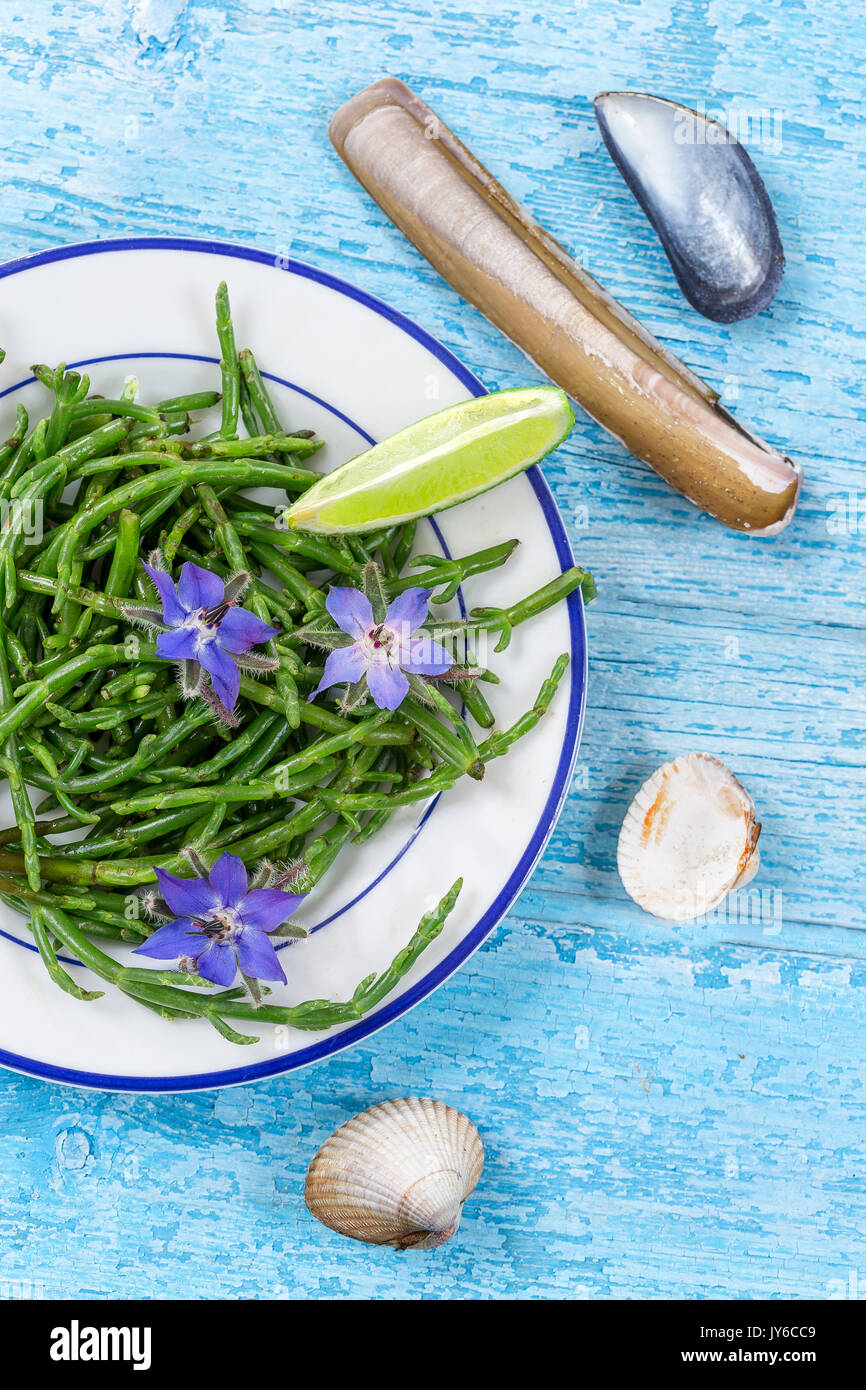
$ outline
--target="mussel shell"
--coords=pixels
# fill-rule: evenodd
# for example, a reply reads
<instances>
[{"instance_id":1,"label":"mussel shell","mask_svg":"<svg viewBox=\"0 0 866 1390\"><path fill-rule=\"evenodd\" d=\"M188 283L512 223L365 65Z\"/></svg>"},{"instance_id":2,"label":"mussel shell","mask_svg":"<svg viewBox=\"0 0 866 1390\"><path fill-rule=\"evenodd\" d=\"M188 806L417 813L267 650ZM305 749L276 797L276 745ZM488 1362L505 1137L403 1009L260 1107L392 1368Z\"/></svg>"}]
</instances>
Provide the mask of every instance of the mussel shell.
<instances>
[{"instance_id":1,"label":"mussel shell","mask_svg":"<svg viewBox=\"0 0 866 1390\"><path fill-rule=\"evenodd\" d=\"M595 97L595 112L601 133L613 160L658 235L685 297L701 314L716 322L729 323L756 315L771 302L781 283L785 261L776 219L766 188L748 153L726 128L700 113L671 101L644 93L608 92Z\"/></svg>"}]
</instances>

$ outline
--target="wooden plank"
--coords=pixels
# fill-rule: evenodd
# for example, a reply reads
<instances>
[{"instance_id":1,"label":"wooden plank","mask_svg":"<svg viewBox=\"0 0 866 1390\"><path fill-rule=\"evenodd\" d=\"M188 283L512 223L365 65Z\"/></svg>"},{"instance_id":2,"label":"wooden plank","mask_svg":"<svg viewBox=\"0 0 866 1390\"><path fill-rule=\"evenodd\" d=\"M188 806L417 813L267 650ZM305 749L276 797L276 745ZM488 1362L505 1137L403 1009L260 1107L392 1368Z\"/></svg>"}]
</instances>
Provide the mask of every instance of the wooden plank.
<instances>
[{"instance_id":1,"label":"wooden plank","mask_svg":"<svg viewBox=\"0 0 866 1390\"><path fill-rule=\"evenodd\" d=\"M419 0L221 0L117 0L102 8L36 0L5 18L0 63L5 159L0 225L7 257L85 237L158 232L232 238L312 261L375 292L440 336L492 388L530 382L535 374L520 354L444 285L375 209L328 147L326 119L351 92L388 70L406 78L607 287L719 389L739 418L804 462L807 482L795 524L768 543L729 534L694 510L584 417L547 472L581 558L597 572L602 597L590 615L592 687L579 773L558 831L517 909L456 979L386 1033L308 1073L246 1089L180 1097L110 1097L56 1089L6 1074L0 1080L0 1293L39 1296L456 1298L841 1296L866 1286L862 1260L866 925L861 888L864 826L864 358L860 230L864 224L862 6L770 1L758 10L727 0L577 5L424 4ZM760 319L726 328L705 322L681 300L662 252L600 144L589 103L597 89L629 86L720 111L770 112L769 137L751 149L776 204L789 264L778 299ZM304 1169L317 1144L346 1116L388 1095L429 1093L462 1107L480 1124L488 1151L485 1175L451 1247L415 1260L347 1244L311 1222L299 1199ZM656 764L697 746L722 755L754 794L764 826L758 904L701 927L669 928L627 901L615 873L615 841L627 801Z\"/></svg>"}]
</instances>

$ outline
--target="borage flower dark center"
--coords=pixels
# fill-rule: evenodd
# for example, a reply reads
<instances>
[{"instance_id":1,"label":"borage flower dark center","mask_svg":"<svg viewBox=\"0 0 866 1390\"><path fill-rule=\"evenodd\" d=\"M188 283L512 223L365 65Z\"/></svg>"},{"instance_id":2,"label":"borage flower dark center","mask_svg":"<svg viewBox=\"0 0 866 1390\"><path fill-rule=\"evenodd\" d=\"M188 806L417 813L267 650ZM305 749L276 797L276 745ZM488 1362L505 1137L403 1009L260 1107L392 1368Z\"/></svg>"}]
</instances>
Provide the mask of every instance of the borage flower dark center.
<instances>
[{"instance_id":1,"label":"borage flower dark center","mask_svg":"<svg viewBox=\"0 0 866 1390\"><path fill-rule=\"evenodd\" d=\"M202 932L208 939L221 941L229 939L239 929L239 924L234 913L226 910L213 912L209 918L199 923L194 921L194 926Z\"/></svg>"},{"instance_id":2,"label":"borage flower dark center","mask_svg":"<svg viewBox=\"0 0 866 1390\"><path fill-rule=\"evenodd\" d=\"M374 649L384 649L385 653L389 653L394 643L395 633L389 629L384 624L380 624L368 633L368 639L371 643Z\"/></svg>"},{"instance_id":3,"label":"borage flower dark center","mask_svg":"<svg viewBox=\"0 0 866 1390\"><path fill-rule=\"evenodd\" d=\"M226 600L207 610L202 610L202 620L207 626L218 625L230 608L234 607L234 601L230 600Z\"/></svg>"}]
</instances>

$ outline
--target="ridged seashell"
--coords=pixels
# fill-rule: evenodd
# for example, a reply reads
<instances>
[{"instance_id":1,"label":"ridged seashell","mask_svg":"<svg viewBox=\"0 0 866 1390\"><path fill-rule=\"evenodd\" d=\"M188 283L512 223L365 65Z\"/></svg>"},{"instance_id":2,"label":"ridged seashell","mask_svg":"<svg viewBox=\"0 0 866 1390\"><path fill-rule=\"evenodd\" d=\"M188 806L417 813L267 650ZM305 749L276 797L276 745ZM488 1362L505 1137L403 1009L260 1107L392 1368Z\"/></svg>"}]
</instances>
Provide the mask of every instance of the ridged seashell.
<instances>
[{"instance_id":1,"label":"ridged seashell","mask_svg":"<svg viewBox=\"0 0 866 1390\"><path fill-rule=\"evenodd\" d=\"M692 920L715 908L732 889L746 885L756 872L760 861L757 845L760 830L751 796L723 763L708 754L692 753L663 765L643 785L628 809L619 837L617 857L618 870L625 889L638 904L653 915L676 923Z\"/></svg>"},{"instance_id":2,"label":"ridged seashell","mask_svg":"<svg viewBox=\"0 0 866 1390\"><path fill-rule=\"evenodd\" d=\"M770 303L782 283L784 255L773 207L763 182L747 151L724 126L698 112L665 99L637 92L607 92L595 98L595 113L606 145L616 165L658 235L684 295L701 314L716 322L729 323L757 314Z\"/></svg>"},{"instance_id":3,"label":"ridged seashell","mask_svg":"<svg viewBox=\"0 0 866 1390\"><path fill-rule=\"evenodd\" d=\"M312 1214L326 1226L356 1240L403 1249L430 1249L448 1242L458 1228L464 1202L476 1186L483 1167L483 1146L475 1125L458 1110L433 1099L412 1097L383 1102L352 1118L335 1131L314 1156L305 1179L305 1203Z\"/></svg>"}]
</instances>

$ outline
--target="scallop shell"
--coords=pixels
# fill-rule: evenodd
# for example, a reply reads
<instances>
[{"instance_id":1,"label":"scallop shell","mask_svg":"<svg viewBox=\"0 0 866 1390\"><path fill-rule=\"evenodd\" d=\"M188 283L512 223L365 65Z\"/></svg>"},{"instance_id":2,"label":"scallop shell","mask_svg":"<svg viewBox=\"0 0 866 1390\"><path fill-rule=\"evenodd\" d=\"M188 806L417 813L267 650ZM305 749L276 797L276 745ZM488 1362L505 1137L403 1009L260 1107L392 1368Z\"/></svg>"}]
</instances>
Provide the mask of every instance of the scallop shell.
<instances>
[{"instance_id":1,"label":"scallop shell","mask_svg":"<svg viewBox=\"0 0 866 1390\"><path fill-rule=\"evenodd\" d=\"M383 1102L352 1118L335 1131L314 1156L306 1175L305 1200L309 1211L326 1226L356 1240L403 1249L430 1249L449 1241L458 1228L464 1202L476 1186L483 1167L483 1146L475 1125L458 1110L433 1099L412 1097Z\"/></svg>"},{"instance_id":2,"label":"scallop shell","mask_svg":"<svg viewBox=\"0 0 866 1390\"><path fill-rule=\"evenodd\" d=\"M692 920L717 907L731 890L749 883L760 863L757 843L761 827L756 820L754 804L746 790L723 763L708 754L692 753L663 765L643 785L628 810L619 837L617 857L618 870L625 889L638 904L653 915L676 923Z\"/></svg>"}]
</instances>

